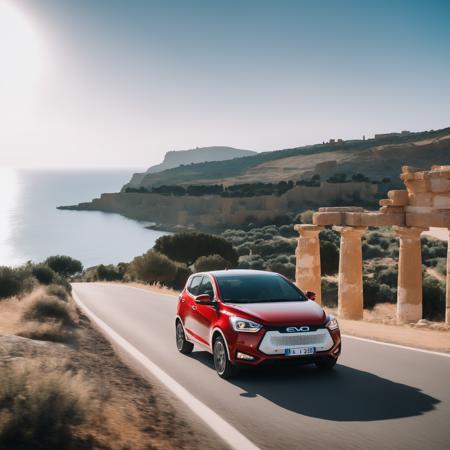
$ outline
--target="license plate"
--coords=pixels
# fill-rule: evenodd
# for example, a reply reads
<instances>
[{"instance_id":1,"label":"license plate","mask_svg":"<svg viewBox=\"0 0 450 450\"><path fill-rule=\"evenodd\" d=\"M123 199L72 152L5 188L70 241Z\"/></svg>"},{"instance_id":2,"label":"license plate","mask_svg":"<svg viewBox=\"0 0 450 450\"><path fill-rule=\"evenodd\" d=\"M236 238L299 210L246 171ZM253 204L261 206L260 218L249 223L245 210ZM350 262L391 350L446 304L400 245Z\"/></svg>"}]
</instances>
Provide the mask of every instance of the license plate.
<instances>
[{"instance_id":1,"label":"license plate","mask_svg":"<svg viewBox=\"0 0 450 450\"><path fill-rule=\"evenodd\" d=\"M303 347L299 348L289 348L285 349L285 353L284 351L285 356L293 356L310 355L315 353L315 347Z\"/></svg>"}]
</instances>

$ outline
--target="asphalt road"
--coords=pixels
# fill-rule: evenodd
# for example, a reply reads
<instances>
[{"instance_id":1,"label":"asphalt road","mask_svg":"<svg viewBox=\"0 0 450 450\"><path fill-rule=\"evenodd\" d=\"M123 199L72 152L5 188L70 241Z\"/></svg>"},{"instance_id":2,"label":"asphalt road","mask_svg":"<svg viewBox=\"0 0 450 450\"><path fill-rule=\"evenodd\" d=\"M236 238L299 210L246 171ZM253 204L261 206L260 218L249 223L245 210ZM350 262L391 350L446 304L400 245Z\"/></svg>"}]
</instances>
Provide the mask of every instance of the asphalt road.
<instances>
[{"instance_id":1,"label":"asphalt road","mask_svg":"<svg viewBox=\"0 0 450 450\"><path fill-rule=\"evenodd\" d=\"M343 337L343 353L333 373L322 373L312 366L244 371L236 380L226 381L219 378L214 370L210 354L196 346L191 356L180 355L176 349L174 327L176 298L118 285L75 283L73 287L77 295L92 312L205 404L262 449L413 449L450 450L450 358L438 355L372 343Z\"/></svg>"}]
</instances>

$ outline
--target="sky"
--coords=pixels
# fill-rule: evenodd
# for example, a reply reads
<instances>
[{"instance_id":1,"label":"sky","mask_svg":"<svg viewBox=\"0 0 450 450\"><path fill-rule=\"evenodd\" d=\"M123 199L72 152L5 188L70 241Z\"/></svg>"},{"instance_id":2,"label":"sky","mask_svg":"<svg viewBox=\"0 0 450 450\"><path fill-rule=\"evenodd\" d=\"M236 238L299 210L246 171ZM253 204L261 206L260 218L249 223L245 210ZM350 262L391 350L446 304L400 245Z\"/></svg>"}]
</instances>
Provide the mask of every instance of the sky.
<instances>
[{"instance_id":1,"label":"sky","mask_svg":"<svg viewBox=\"0 0 450 450\"><path fill-rule=\"evenodd\" d=\"M263 151L313 144L332 138L361 138L375 133L404 130L417 131L450 127L450 2L434 0L422 1L243 0L0 0L0 167L35 168L144 168L161 161L166 151L216 145Z\"/></svg>"}]
</instances>

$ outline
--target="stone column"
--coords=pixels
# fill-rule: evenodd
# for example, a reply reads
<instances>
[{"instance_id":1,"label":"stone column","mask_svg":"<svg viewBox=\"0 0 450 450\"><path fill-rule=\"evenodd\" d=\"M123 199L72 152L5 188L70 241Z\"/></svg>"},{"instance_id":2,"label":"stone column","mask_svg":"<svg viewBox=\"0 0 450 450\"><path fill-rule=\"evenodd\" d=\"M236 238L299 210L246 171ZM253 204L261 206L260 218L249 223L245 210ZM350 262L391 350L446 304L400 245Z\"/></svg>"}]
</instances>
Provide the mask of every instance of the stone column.
<instances>
[{"instance_id":1,"label":"stone column","mask_svg":"<svg viewBox=\"0 0 450 450\"><path fill-rule=\"evenodd\" d=\"M412 227L394 227L400 241L399 250L398 275L397 302L397 321L405 323L412 322L416 322L422 318L422 265L420 236L424 228Z\"/></svg>"},{"instance_id":2,"label":"stone column","mask_svg":"<svg viewBox=\"0 0 450 450\"><path fill-rule=\"evenodd\" d=\"M445 320L446 324L450 324L450 229L449 231L448 242L447 262L447 266L446 287L446 307Z\"/></svg>"},{"instance_id":3,"label":"stone column","mask_svg":"<svg viewBox=\"0 0 450 450\"><path fill-rule=\"evenodd\" d=\"M339 317L344 319L359 320L363 318L363 268L361 238L368 228L365 227L336 226L332 228L341 234L340 249L339 271L338 288L338 313Z\"/></svg>"},{"instance_id":4,"label":"stone column","mask_svg":"<svg viewBox=\"0 0 450 450\"><path fill-rule=\"evenodd\" d=\"M321 276L320 247L319 234L323 227L312 225L296 225L295 228L299 234L298 242L296 250L296 284L303 292L310 291L316 293L316 302L321 305Z\"/></svg>"}]
</instances>

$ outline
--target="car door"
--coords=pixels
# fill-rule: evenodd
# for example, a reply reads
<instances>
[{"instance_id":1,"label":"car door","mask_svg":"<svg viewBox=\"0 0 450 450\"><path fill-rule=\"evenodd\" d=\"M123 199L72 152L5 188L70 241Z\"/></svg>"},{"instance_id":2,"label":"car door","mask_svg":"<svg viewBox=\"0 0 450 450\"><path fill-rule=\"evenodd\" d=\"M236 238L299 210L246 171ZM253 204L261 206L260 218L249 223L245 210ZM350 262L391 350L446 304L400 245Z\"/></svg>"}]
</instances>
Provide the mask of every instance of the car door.
<instances>
[{"instance_id":1,"label":"car door","mask_svg":"<svg viewBox=\"0 0 450 450\"><path fill-rule=\"evenodd\" d=\"M197 333L195 331L195 326L196 322L193 317L197 314L197 305L194 299L198 294L202 282L203 276L201 275L197 275L192 277L186 288L186 291L181 300L181 301L185 303L183 310L184 310L184 315L183 319L185 331L190 335L197 339L198 339Z\"/></svg>"},{"instance_id":2,"label":"car door","mask_svg":"<svg viewBox=\"0 0 450 450\"><path fill-rule=\"evenodd\" d=\"M206 304L202 305L197 303L194 310L195 314L192 314L193 328L194 331L197 335L199 340L209 346L210 331L217 318L217 311L214 305L216 298L213 286L212 281L209 275L204 275L197 295L205 294L209 294L213 301L211 305Z\"/></svg>"}]
</instances>

